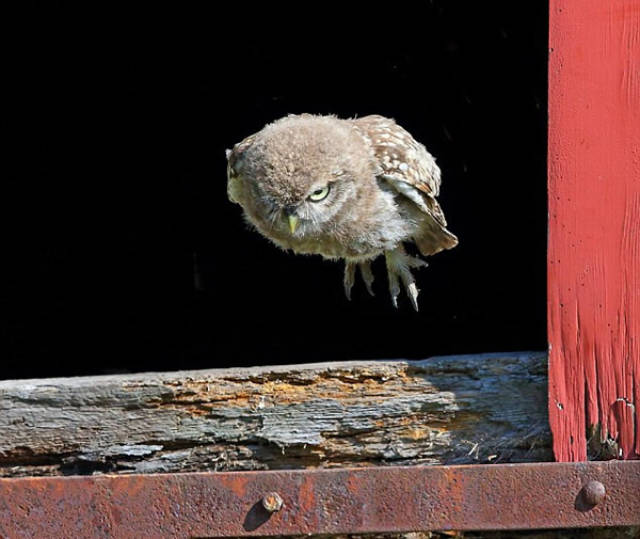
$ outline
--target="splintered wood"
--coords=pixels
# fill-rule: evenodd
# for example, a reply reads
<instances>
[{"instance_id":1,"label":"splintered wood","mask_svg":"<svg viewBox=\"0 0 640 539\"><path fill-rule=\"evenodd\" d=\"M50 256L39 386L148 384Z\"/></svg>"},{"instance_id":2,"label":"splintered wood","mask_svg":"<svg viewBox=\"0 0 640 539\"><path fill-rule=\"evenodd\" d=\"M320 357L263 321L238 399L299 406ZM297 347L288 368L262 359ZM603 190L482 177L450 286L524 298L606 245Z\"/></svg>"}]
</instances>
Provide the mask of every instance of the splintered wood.
<instances>
[{"instance_id":1,"label":"splintered wood","mask_svg":"<svg viewBox=\"0 0 640 539\"><path fill-rule=\"evenodd\" d=\"M535 461L551 460L547 410L546 353L515 353L443 357L419 361L372 361L77 378L10 381L0 383L0 476L274 469L384 464L443 464Z\"/></svg>"}]
</instances>

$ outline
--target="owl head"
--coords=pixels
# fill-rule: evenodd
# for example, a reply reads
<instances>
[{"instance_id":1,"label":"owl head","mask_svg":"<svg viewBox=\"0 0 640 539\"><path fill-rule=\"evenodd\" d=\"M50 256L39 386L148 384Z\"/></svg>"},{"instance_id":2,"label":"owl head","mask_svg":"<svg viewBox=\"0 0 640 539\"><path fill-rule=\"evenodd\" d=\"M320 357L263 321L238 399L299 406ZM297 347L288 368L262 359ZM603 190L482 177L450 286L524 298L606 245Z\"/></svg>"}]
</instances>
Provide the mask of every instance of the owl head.
<instances>
[{"instance_id":1,"label":"owl head","mask_svg":"<svg viewBox=\"0 0 640 539\"><path fill-rule=\"evenodd\" d=\"M249 221L268 236L311 237L326 233L329 224L336 225L336 220L347 218L343 209L357 198L363 177L374 181L375 164L360 135L349 123L334 117L306 115L291 115L272 123L227 151L228 167L228 198L242 206Z\"/></svg>"}]
</instances>

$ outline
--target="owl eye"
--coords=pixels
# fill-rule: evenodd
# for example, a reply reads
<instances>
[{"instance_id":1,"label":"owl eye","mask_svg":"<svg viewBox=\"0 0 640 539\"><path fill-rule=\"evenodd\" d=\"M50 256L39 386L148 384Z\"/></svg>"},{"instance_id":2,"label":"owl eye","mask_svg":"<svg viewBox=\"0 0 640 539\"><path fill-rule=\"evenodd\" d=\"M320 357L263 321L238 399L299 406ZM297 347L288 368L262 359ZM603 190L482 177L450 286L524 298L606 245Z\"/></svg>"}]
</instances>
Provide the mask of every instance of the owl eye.
<instances>
[{"instance_id":1,"label":"owl eye","mask_svg":"<svg viewBox=\"0 0 640 539\"><path fill-rule=\"evenodd\" d=\"M324 187L316 190L310 194L308 198L310 201L317 202L324 200L328 195L330 190L330 186L328 185Z\"/></svg>"}]
</instances>

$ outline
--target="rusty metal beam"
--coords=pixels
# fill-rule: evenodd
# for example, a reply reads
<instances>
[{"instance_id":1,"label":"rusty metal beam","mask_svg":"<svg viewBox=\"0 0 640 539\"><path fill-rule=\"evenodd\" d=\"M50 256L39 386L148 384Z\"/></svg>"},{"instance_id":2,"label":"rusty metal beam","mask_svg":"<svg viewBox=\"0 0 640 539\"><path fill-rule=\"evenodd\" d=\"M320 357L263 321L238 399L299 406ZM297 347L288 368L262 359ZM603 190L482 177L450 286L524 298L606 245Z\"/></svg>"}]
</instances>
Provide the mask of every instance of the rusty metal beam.
<instances>
[{"instance_id":1,"label":"rusty metal beam","mask_svg":"<svg viewBox=\"0 0 640 539\"><path fill-rule=\"evenodd\" d=\"M111 476L0 479L0 537L150 537L225 536L439 530L536 529L640 524L640 461L415 467L381 467L352 469Z\"/></svg>"}]
</instances>

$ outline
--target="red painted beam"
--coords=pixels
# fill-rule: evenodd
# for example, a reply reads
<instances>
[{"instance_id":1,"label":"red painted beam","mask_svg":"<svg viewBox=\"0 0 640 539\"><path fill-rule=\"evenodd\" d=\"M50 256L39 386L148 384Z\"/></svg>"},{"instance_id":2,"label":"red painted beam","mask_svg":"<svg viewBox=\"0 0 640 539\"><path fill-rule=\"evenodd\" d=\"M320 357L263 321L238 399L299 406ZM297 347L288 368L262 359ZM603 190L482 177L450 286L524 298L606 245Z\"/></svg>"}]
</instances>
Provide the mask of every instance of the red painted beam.
<instances>
[{"instance_id":1,"label":"red painted beam","mask_svg":"<svg viewBox=\"0 0 640 539\"><path fill-rule=\"evenodd\" d=\"M548 261L548 330L550 343L549 384L549 409L556 459L562 461L586 460L587 455L586 427L596 427L601 441L613 441L617 458L640 458L640 235L640 0L550 0L549 116L549 238Z\"/></svg>"},{"instance_id":2,"label":"red painted beam","mask_svg":"<svg viewBox=\"0 0 640 539\"><path fill-rule=\"evenodd\" d=\"M120 538L210 536L222 537L415 531L420 530L452 530L523 529L628 525L640 525L640 462L614 462L412 467L377 467L353 469L71 477L0 479L0 536L57 538L88 537Z\"/></svg>"}]
</instances>

